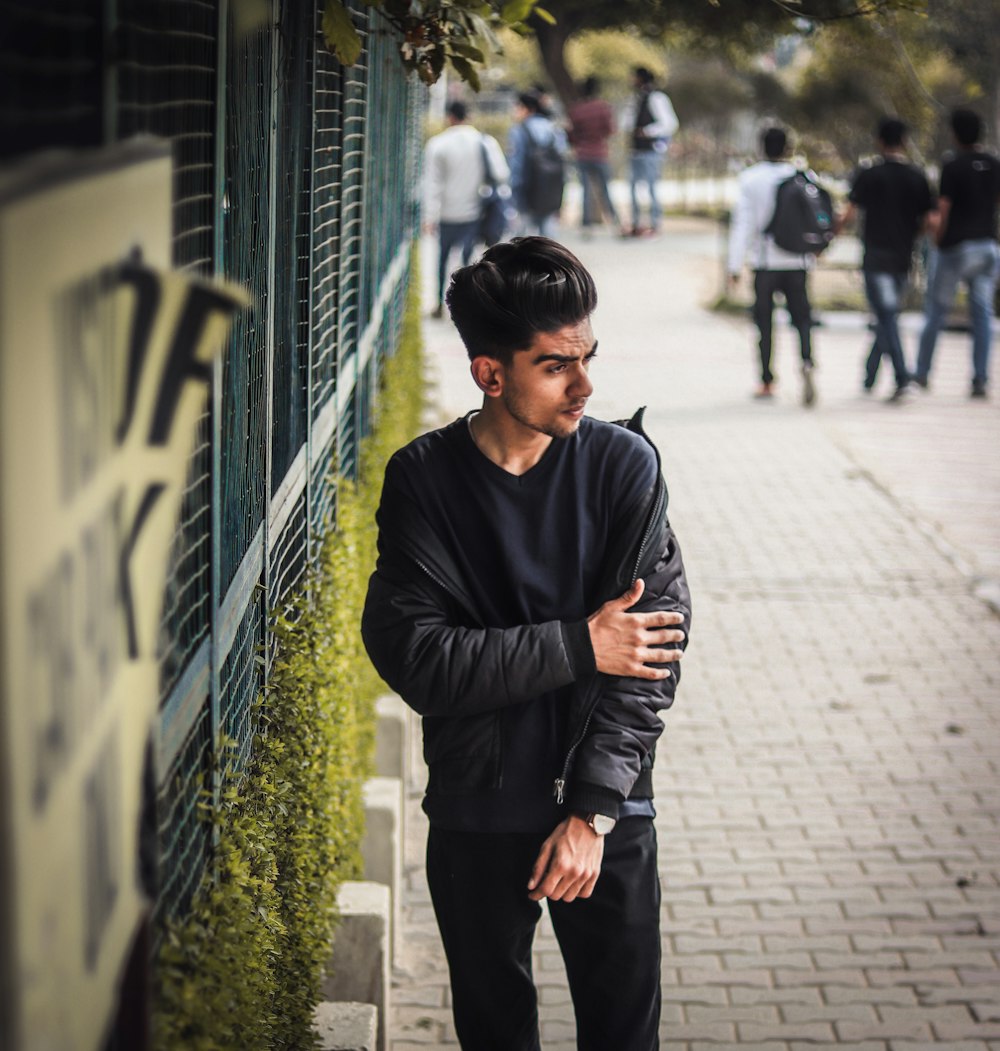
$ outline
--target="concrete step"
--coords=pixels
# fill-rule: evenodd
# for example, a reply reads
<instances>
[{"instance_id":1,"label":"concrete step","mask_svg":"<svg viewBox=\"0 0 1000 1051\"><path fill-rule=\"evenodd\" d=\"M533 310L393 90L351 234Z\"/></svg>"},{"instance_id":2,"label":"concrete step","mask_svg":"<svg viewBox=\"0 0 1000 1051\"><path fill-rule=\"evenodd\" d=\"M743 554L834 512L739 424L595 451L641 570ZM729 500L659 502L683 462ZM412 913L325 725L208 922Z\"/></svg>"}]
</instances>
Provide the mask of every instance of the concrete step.
<instances>
[{"instance_id":1,"label":"concrete step","mask_svg":"<svg viewBox=\"0 0 1000 1051\"><path fill-rule=\"evenodd\" d=\"M366 881L348 881L341 886L338 898L340 920L334 938L321 992L325 1000L332 1002L350 1002L376 1005L378 1020L377 1051L386 1051L387 1043L386 1035L390 1008L390 959L391 895L388 885Z\"/></svg>"},{"instance_id":2,"label":"concrete step","mask_svg":"<svg viewBox=\"0 0 1000 1051\"><path fill-rule=\"evenodd\" d=\"M325 1002L318 1004L315 1010L313 1028L319 1034L319 1051L376 1051L379 1031L377 1007L373 1004L354 1002Z\"/></svg>"}]
</instances>

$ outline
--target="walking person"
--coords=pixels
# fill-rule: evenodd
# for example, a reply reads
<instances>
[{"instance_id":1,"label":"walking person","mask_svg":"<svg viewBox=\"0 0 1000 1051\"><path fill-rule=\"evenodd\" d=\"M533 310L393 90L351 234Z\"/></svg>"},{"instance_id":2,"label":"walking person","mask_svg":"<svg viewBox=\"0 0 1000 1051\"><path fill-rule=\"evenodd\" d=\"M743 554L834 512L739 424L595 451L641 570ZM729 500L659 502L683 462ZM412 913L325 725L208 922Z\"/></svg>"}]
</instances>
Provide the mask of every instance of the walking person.
<instances>
[{"instance_id":1,"label":"walking person","mask_svg":"<svg viewBox=\"0 0 1000 1051\"><path fill-rule=\"evenodd\" d=\"M538 97L530 93L522 93L515 104L515 122L508 135L508 152L512 195L519 217L519 232L523 234L535 232L544 236L553 235L562 200L565 180L565 157L567 146L565 132L541 112Z\"/></svg>"},{"instance_id":2,"label":"walking person","mask_svg":"<svg viewBox=\"0 0 1000 1051\"><path fill-rule=\"evenodd\" d=\"M600 96L600 81L594 76L589 76L581 85L579 99L570 106L568 113L569 124L568 139L575 152L582 191L582 228L586 238L592 226L601 222L603 213L615 226L619 234L625 232L611 198L609 186L610 175L609 140L616 130L613 106Z\"/></svg>"},{"instance_id":3,"label":"walking person","mask_svg":"<svg viewBox=\"0 0 1000 1051\"><path fill-rule=\"evenodd\" d=\"M560 945L572 995L580 1050L657 1049L660 1006L660 898L651 774L662 711L674 700L691 612L680 552L668 521L658 452L641 429L641 412L623 426L586 417L596 343L590 322L597 295L591 276L566 248L546 238L527 237L496 245L453 277L446 299L483 399L479 409L397 451L387 466L379 511L378 563L369 585L362 627L364 642L379 673L423 718L424 751L429 772L423 807L428 816L427 879L450 971L455 1029L465 1051L539 1051L537 997L531 974L531 946L544 897Z\"/></svg>"},{"instance_id":4,"label":"walking person","mask_svg":"<svg viewBox=\"0 0 1000 1051\"><path fill-rule=\"evenodd\" d=\"M631 236L651 236L659 233L662 214L657 185L662 173L664 160L672 138L680 125L670 99L664 92L656 88L654 75L646 67L635 67L633 71L633 85L635 92L635 113L630 134L630 187L632 218ZM642 226L640 222L641 213L638 192L639 184L646 185L649 197L649 226Z\"/></svg>"},{"instance_id":5,"label":"walking person","mask_svg":"<svg viewBox=\"0 0 1000 1051\"><path fill-rule=\"evenodd\" d=\"M902 121L892 116L879 121L876 136L880 161L862 169L854 177L847 204L836 225L837 232L852 221L859 207L864 213L861 239L864 249L862 267L866 296L876 320L875 340L866 361L863 388L867 393L873 389L882 356L889 357L894 370L895 390L888 400L899 403L908 391L909 374L899 332L898 319L912 261L915 239L924 228L933 205L932 193L924 173L907 159L904 142L907 129Z\"/></svg>"},{"instance_id":6,"label":"walking person","mask_svg":"<svg viewBox=\"0 0 1000 1051\"><path fill-rule=\"evenodd\" d=\"M994 303L1000 261L997 240L998 201L1000 197L1000 161L981 147L982 120L970 109L957 109L952 112L950 123L957 151L942 165L938 201L938 220L935 238L937 249L930 262L925 307L925 324L920 338L915 381L922 388L927 388L938 335L948 316L960 281L968 287L972 335L972 398L987 397Z\"/></svg>"},{"instance_id":7,"label":"walking person","mask_svg":"<svg viewBox=\"0 0 1000 1051\"><path fill-rule=\"evenodd\" d=\"M786 159L787 135L781 127L770 127L762 134L761 143L764 159L744 170L739 176L737 200L732 213L728 251L729 282L733 287L738 283L744 261L748 256L754 273L754 295L753 316L759 332L760 372L761 380L754 397L765 399L772 398L775 378L772 366L774 297L779 291L783 296L800 343L803 404L811 406L816 397L811 339L812 318L806 277L814 259L811 255L791 253L777 246L772 235L766 232L774 214L779 185L797 173L795 166Z\"/></svg>"},{"instance_id":8,"label":"walking person","mask_svg":"<svg viewBox=\"0 0 1000 1051\"><path fill-rule=\"evenodd\" d=\"M481 133L468 123L467 104L457 100L450 102L446 109L447 129L430 138L425 149L425 167L423 200L424 230L429 233L437 232L439 241L437 300L431 317L443 318L444 295L452 252L459 248L463 265L468 265L477 241L482 202L481 190L488 180L484 165L488 162L493 181L504 184L509 176L508 165L499 143L492 137Z\"/></svg>"}]
</instances>

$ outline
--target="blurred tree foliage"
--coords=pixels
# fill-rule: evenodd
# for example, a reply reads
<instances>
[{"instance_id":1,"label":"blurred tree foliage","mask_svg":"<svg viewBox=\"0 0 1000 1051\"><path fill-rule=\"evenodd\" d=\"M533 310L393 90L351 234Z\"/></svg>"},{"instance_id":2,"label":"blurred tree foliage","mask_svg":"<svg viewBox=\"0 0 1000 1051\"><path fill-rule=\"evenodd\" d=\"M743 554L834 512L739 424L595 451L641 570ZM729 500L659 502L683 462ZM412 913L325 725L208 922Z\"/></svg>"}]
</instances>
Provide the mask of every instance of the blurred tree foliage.
<instances>
[{"instance_id":1,"label":"blurred tree foliage","mask_svg":"<svg viewBox=\"0 0 1000 1051\"><path fill-rule=\"evenodd\" d=\"M822 27L809 42L806 60L791 81L791 90L780 112L799 132L801 141L811 158L830 167L848 168L874 150L873 134L879 116L896 114L910 126L911 151L917 161L935 162L950 144L947 126L947 112L956 105L970 105L985 117L991 138L996 135L1000 26L1000 8L990 0L961 0L953 6L964 6L970 16L964 30L969 34L977 25L982 33L995 22L994 34L981 37L977 53L960 62L955 24L949 19L938 22L936 14L924 15L906 12L884 13L878 17Z\"/></svg>"},{"instance_id":2,"label":"blurred tree foliage","mask_svg":"<svg viewBox=\"0 0 1000 1051\"><path fill-rule=\"evenodd\" d=\"M667 33L683 52L706 51L717 54L752 54L764 50L781 33L798 32L804 27L822 22L868 18L887 11L923 9L925 0L546 0L544 17L535 12L526 19L534 31L542 61L550 82L566 106L576 97L576 85L566 62L567 45L575 36L587 30L622 29L651 40L662 40Z\"/></svg>"}]
</instances>

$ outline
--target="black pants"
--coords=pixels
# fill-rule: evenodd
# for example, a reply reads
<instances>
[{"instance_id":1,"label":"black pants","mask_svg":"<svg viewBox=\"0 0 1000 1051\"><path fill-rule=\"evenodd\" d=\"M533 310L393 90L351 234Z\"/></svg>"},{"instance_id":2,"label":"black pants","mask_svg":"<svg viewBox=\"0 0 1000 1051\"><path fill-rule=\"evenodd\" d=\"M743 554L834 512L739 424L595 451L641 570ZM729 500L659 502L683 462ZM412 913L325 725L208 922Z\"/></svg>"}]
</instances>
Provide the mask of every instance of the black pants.
<instances>
[{"instance_id":1,"label":"black pants","mask_svg":"<svg viewBox=\"0 0 1000 1051\"><path fill-rule=\"evenodd\" d=\"M783 293L792 323L799 335L802 362L811 364L811 330L812 320L806 282L807 274L805 270L757 270L754 278L755 300L753 311L754 319L760 333L761 382L768 384L775 379L771 370L774 294L779 291Z\"/></svg>"},{"instance_id":2,"label":"black pants","mask_svg":"<svg viewBox=\"0 0 1000 1051\"><path fill-rule=\"evenodd\" d=\"M426 874L450 970L455 1026L463 1051L539 1051L537 1001L531 966L532 941L542 907L528 898L527 882L544 835L453 832L432 828L428 838ZM606 840L601 874L591 899L549 903L549 912L566 967L576 1017L579 1051L655 1051L659 1046L661 941L659 922L660 890L656 857L656 835L651 818L633 817L622 819Z\"/></svg>"}]
</instances>

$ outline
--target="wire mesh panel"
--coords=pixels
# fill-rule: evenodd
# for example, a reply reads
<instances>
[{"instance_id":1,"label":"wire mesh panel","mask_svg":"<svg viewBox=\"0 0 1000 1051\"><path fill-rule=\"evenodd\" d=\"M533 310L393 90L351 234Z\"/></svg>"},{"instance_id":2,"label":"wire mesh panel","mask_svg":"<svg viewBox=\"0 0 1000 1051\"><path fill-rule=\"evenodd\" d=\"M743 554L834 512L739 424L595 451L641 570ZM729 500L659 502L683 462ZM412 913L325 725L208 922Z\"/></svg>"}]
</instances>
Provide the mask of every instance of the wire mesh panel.
<instances>
[{"instance_id":1,"label":"wire mesh panel","mask_svg":"<svg viewBox=\"0 0 1000 1051\"><path fill-rule=\"evenodd\" d=\"M366 174L366 200L360 313L365 325L371 320L375 297L380 284L408 230L410 211L410 198L415 195L416 183L406 181L412 174L406 160L412 151L407 140L410 130L408 118L411 89L399 61L397 35L378 13L372 15L372 27L369 38L368 107L371 114L393 114L393 119L370 120L367 125Z\"/></svg>"},{"instance_id":2,"label":"wire mesh panel","mask_svg":"<svg viewBox=\"0 0 1000 1051\"><path fill-rule=\"evenodd\" d=\"M227 590L264 516L266 427L265 378L267 343L270 202L269 195L269 171L271 143L271 33L264 29L246 34L230 34L226 75L226 200L224 204L224 271L250 290L252 307L237 316L223 368L222 412L221 533L222 546L220 573L222 595Z\"/></svg>"},{"instance_id":3,"label":"wire mesh panel","mask_svg":"<svg viewBox=\"0 0 1000 1051\"><path fill-rule=\"evenodd\" d=\"M170 139L174 158L173 231L172 249L174 266L207 274L213 270L215 218L214 194L218 11L213 0L119 0L116 23L119 56L116 65L116 131L121 140L143 132ZM161 703L165 703L185 666L209 631L211 611L211 416L207 408L199 424L198 441L190 462L179 522L172 544L160 636Z\"/></svg>"},{"instance_id":4,"label":"wire mesh panel","mask_svg":"<svg viewBox=\"0 0 1000 1051\"><path fill-rule=\"evenodd\" d=\"M264 685L262 648L264 641L264 619L261 600L255 591L239 625L231 647L220 670L219 699L222 733L228 750L221 758L230 762L236 772L244 770L249 756L256 723L257 703Z\"/></svg>"},{"instance_id":5,"label":"wire mesh panel","mask_svg":"<svg viewBox=\"0 0 1000 1051\"><path fill-rule=\"evenodd\" d=\"M337 362L339 384L352 382L359 339L366 320L362 312L362 279L365 238L365 195L368 61L369 56L366 50L359 62L345 70L343 96L343 125L342 230L339 266L340 280ZM350 402L338 421L338 469L351 478L356 473L359 438L356 407L350 392L338 390L338 401L349 398ZM359 0L352 0L349 9L363 39L367 40L369 12Z\"/></svg>"},{"instance_id":6,"label":"wire mesh panel","mask_svg":"<svg viewBox=\"0 0 1000 1051\"><path fill-rule=\"evenodd\" d=\"M313 462L310 467L309 488L311 557L315 557L322 534L332 527L335 520L336 500L336 489L333 472L334 456L334 443L332 439L324 447L313 452Z\"/></svg>"},{"instance_id":7,"label":"wire mesh panel","mask_svg":"<svg viewBox=\"0 0 1000 1051\"><path fill-rule=\"evenodd\" d=\"M123 139L142 131L171 139L174 158L173 243L174 265L210 273L213 261L214 221L214 148L218 14L213 0L119 0L116 33L120 55L115 65L117 76L117 135Z\"/></svg>"},{"instance_id":8,"label":"wire mesh panel","mask_svg":"<svg viewBox=\"0 0 1000 1051\"><path fill-rule=\"evenodd\" d=\"M211 613L211 414L205 413L199 418L196 446L189 462L186 487L183 496L178 524L172 539L159 636L158 654L160 666L160 702L162 706L210 629Z\"/></svg>"},{"instance_id":9,"label":"wire mesh panel","mask_svg":"<svg viewBox=\"0 0 1000 1051\"><path fill-rule=\"evenodd\" d=\"M307 566L308 546L308 523L305 489L296 500L294 507L280 534L271 540L269 554L269 580L268 603L272 610L281 610L303 577Z\"/></svg>"},{"instance_id":10,"label":"wire mesh panel","mask_svg":"<svg viewBox=\"0 0 1000 1051\"><path fill-rule=\"evenodd\" d=\"M199 809L205 791L211 787L215 756L210 705L206 697L183 744L169 769L162 777L157 799L159 858L159 891L154 920L156 932L162 932L164 921L185 916L205 868L211 845L211 827Z\"/></svg>"},{"instance_id":11,"label":"wire mesh panel","mask_svg":"<svg viewBox=\"0 0 1000 1051\"><path fill-rule=\"evenodd\" d=\"M312 156L312 132L310 112L314 50L312 10L305 4L285 4L283 8L278 39L276 129L275 147L276 161L274 292L274 352L272 378L271 471L271 493L275 493L297 454L306 441L308 384L310 197Z\"/></svg>"},{"instance_id":12,"label":"wire mesh panel","mask_svg":"<svg viewBox=\"0 0 1000 1051\"><path fill-rule=\"evenodd\" d=\"M88 0L69 0L46 7L34 0L0 0L0 158L8 158L49 147L90 147L99 145L103 137L103 28L100 5Z\"/></svg>"},{"instance_id":13,"label":"wire mesh panel","mask_svg":"<svg viewBox=\"0 0 1000 1051\"><path fill-rule=\"evenodd\" d=\"M312 262L311 317L312 342L310 392L312 415L315 419L332 397L335 383L338 328L340 246L343 160L343 68L325 47L319 47L315 54L313 112L314 131L312 171ZM317 32L320 11L318 7L315 12Z\"/></svg>"}]
</instances>

